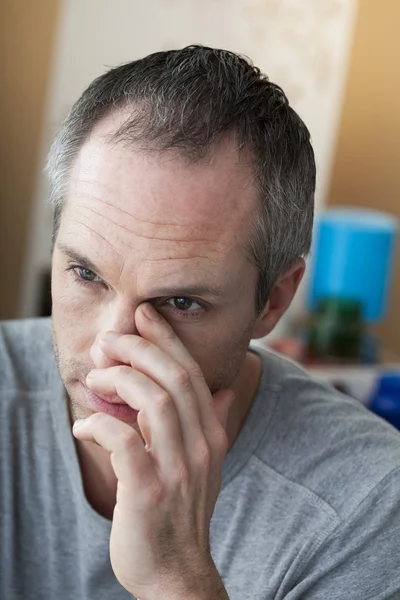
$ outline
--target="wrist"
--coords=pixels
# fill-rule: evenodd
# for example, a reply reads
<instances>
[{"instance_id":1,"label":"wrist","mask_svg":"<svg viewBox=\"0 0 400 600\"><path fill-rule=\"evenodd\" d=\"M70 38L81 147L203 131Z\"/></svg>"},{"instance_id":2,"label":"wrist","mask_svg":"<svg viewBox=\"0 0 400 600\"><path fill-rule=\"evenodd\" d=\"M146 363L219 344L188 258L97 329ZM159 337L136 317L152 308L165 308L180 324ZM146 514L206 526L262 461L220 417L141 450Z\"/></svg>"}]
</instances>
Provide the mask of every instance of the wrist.
<instances>
[{"instance_id":1,"label":"wrist","mask_svg":"<svg viewBox=\"0 0 400 600\"><path fill-rule=\"evenodd\" d=\"M188 584L179 586L179 588L164 590L162 595L158 594L156 600L160 600L160 598L167 600L229 600L229 598L221 578L214 564L213 567L206 572L203 573L201 577L192 577Z\"/></svg>"}]
</instances>

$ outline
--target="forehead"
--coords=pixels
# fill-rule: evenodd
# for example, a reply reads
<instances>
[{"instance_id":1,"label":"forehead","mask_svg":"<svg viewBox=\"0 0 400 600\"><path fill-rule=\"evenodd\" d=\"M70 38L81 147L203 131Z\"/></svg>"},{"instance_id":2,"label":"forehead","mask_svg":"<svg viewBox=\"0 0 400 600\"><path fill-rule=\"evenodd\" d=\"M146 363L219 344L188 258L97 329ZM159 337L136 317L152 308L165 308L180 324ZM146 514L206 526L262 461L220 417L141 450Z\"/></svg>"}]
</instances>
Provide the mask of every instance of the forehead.
<instances>
[{"instance_id":1,"label":"forehead","mask_svg":"<svg viewBox=\"0 0 400 600\"><path fill-rule=\"evenodd\" d=\"M170 151L154 154L140 152L121 143L109 143L106 136L118 127L119 115L112 115L98 125L80 150L70 176L65 214L72 237L90 236L90 245L100 254L106 253L109 261L111 252L115 259L123 263L139 255L143 262L172 260L203 261L212 261L221 265L244 254L243 248L246 244L256 207L256 192L250 169L239 156L233 140L226 140L205 160L190 164Z\"/></svg>"},{"instance_id":2,"label":"forehead","mask_svg":"<svg viewBox=\"0 0 400 600\"><path fill-rule=\"evenodd\" d=\"M235 220L240 221L243 217L251 214L255 207L255 192L251 168L243 161L244 154L239 156L233 135L220 143L209 155L206 159L190 164L174 152L144 153L119 143L107 143L110 134L114 133L126 116L123 112L110 115L97 124L89 138L80 150L72 172L70 192L96 192L108 195L116 207L125 209L135 217L169 214L177 224L189 225L195 222L200 225L205 220L217 222L222 215L233 225Z\"/></svg>"}]
</instances>

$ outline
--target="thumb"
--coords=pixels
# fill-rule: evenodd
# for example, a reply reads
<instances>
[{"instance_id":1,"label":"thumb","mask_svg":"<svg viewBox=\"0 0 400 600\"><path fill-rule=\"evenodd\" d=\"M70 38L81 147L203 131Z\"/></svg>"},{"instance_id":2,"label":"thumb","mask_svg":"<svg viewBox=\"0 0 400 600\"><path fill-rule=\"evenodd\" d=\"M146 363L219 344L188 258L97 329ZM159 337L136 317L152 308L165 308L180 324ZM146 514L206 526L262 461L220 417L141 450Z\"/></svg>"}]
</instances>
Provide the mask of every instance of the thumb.
<instances>
[{"instance_id":1,"label":"thumb","mask_svg":"<svg viewBox=\"0 0 400 600\"><path fill-rule=\"evenodd\" d=\"M213 400L214 406L218 420L225 429L226 429L229 411L234 401L235 397L233 391L229 389L220 390L213 395Z\"/></svg>"}]
</instances>

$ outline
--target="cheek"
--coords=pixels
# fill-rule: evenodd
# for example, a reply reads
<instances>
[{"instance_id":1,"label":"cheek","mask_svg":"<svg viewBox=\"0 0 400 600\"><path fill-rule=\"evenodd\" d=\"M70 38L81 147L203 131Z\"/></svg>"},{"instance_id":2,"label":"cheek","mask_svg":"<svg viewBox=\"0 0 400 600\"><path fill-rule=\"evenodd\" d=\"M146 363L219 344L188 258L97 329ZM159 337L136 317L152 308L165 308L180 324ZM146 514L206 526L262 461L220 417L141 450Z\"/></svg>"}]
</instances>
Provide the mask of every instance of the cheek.
<instances>
[{"instance_id":1,"label":"cheek","mask_svg":"<svg viewBox=\"0 0 400 600\"><path fill-rule=\"evenodd\" d=\"M223 319L221 314L221 321L217 323L213 322L198 328L192 328L183 332L175 331L193 358L200 367L208 384L212 387L213 383L221 377L229 376L230 372L235 372L246 354L251 337L253 322L250 317L246 320L233 317Z\"/></svg>"}]
</instances>

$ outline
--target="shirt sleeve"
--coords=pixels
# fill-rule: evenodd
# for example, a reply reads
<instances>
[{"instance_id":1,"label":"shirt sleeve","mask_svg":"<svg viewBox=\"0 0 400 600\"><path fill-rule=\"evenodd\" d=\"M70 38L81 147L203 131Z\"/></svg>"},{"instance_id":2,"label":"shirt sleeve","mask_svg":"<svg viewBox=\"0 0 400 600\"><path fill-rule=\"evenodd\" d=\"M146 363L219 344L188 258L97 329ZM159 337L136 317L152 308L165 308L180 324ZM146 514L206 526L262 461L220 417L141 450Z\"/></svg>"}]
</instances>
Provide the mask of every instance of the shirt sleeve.
<instances>
[{"instance_id":1,"label":"shirt sleeve","mask_svg":"<svg viewBox=\"0 0 400 600\"><path fill-rule=\"evenodd\" d=\"M396 468L389 473L368 495L351 514L347 515L323 543L302 572L297 583L282 598L288 600L400 600L400 468Z\"/></svg>"}]
</instances>

